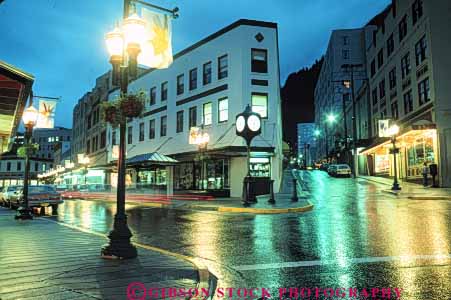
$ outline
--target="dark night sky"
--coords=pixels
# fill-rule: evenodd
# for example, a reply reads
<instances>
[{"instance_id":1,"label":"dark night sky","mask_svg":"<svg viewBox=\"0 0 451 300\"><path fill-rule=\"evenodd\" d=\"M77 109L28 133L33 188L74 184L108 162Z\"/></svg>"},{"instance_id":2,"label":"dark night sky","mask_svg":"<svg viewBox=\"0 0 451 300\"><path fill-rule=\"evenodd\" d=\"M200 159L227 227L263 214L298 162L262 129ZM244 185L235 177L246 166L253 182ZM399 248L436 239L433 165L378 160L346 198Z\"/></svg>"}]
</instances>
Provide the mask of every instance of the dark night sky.
<instances>
[{"instance_id":1,"label":"dark night sky","mask_svg":"<svg viewBox=\"0 0 451 300\"><path fill-rule=\"evenodd\" d=\"M107 71L109 67L107 54L104 44L104 34L111 29L114 22L122 18L122 0L6 0L0 4L0 59L16 66L36 76L34 87L35 94L49 96L62 96L62 101L57 109L55 126L71 127L73 107L80 97L94 86L96 77ZM388 4L389 0L223 0L154 0L153 3L172 8L177 5L180 9L180 17L173 22L173 43L174 53L241 18L254 19L279 23L280 62L282 84L290 73L310 65L325 52L331 29L360 27Z\"/></svg>"}]
</instances>

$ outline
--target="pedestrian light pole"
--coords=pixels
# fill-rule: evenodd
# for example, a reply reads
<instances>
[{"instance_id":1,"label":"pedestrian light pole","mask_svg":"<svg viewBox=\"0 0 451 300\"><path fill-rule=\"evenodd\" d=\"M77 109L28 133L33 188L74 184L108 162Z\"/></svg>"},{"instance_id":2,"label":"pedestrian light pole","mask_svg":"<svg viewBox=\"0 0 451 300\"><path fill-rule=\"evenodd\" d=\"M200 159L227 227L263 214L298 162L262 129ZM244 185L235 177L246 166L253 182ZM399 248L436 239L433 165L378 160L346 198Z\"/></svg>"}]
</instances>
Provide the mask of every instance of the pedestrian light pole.
<instances>
[{"instance_id":1,"label":"pedestrian light pole","mask_svg":"<svg viewBox=\"0 0 451 300\"><path fill-rule=\"evenodd\" d=\"M252 139L257 136L261 134L261 118L259 114L252 111L251 106L247 105L244 111L236 116L236 134L244 138L246 142L247 150L247 174L243 182L243 206L249 206L251 201L250 200L251 197L250 192L250 186L252 179L250 171L250 147Z\"/></svg>"},{"instance_id":2,"label":"pedestrian light pole","mask_svg":"<svg viewBox=\"0 0 451 300\"><path fill-rule=\"evenodd\" d=\"M23 196L23 201L22 205L18 209L17 216L16 214L15 219L25 220L29 220L33 219L32 212L29 206L28 191L29 183L30 161L29 163L30 149L30 142L32 134L33 128L36 125L38 117L38 113L37 109L33 107L32 102L33 95L30 95L30 104L23 113L22 118L25 128L25 168L24 173Z\"/></svg>"},{"instance_id":3,"label":"pedestrian light pole","mask_svg":"<svg viewBox=\"0 0 451 300\"><path fill-rule=\"evenodd\" d=\"M326 118L325 131L325 135L326 157L327 161L329 160L329 156L328 141L328 124L331 125L333 125L334 124L336 120L336 116L334 114L330 113L331 114L328 114Z\"/></svg>"},{"instance_id":4,"label":"pedestrian light pole","mask_svg":"<svg viewBox=\"0 0 451 300\"><path fill-rule=\"evenodd\" d=\"M394 169L394 181L391 189L395 191L398 191L402 189L399 185L397 175L397 166L396 155L399 151L400 150L396 148L396 139L397 135L399 132L399 126L395 124L393 124L389 129L389 135L391 136L392 148L393 159Z\"/></svg>"},{"instance_id":5,"label":"pedestrian light pole","mask_svg":"<svg viewBox=\"0 0 451 300\"><path fill-rule=\"evenodd\" d=\"M170 13L172 14L174 18L178 16L178 8L170 10L139 0L124 0L123 19L122 28L116 27L113 31L106 34L106 43L110 56L110 62L112 65L112 84L120 87L121 96L127 96L128 90L129 79L135 79L137 75L138 56L141 51L141 46L145 33L146 22L138 16L136 12L130 15L130 5L134 2ZM137 250L130 240L132 235L127 223L127 217L125 211L125 184L126 168L125 163L126 155L125 150L126 148L125 139L127 124L127 120L122 120L119 125L119 155L117 164L118 172L116 214L114 218L113 230L108 234L109 243L103 247L101 253L103 257L134 258L137 256Z\"/></svg>"}]
</instances>

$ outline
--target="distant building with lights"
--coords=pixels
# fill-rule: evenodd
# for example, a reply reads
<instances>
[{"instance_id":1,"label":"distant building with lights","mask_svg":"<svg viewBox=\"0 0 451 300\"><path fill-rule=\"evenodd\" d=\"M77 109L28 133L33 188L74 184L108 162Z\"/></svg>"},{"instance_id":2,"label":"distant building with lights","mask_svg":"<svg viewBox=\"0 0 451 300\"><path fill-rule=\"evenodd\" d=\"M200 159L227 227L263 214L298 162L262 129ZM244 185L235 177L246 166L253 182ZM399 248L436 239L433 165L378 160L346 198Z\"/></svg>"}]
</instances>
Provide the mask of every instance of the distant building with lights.
<instances>
[{"instance_id":1,"label":"distant building with lights","mask_svg":"<svg viewBox=\"0 0 451 300\"><path fill-rule=\"evenodd\" d=\"M298 159L301 165L311 166L316 160L316 138L314 133L316 128L315 123L297 123L298 149Z\"/></svg>"},{"instance_id":2,"label":"distant building with lights","mask_svg":"<svg viewBox=\"0 0 451 300\"><path fill-rule=\"evenodd\" d=\"M196 191L205 190L216 195L237 197L241 196L243 179L246 174L246 149L244 140L235 134L235 116L240 113L249 105L262 116L262 134L252 142L251 157L251 171L253 176L271 178L275 181L274 188L278 192L282 171L282 156L281 111L277 24L267 22L248 20L239 20L176 54L173 63L168 69L146 71L128 85L129 92L145 91L147 95L145 110L143 117L128 123L126 140L128 164L128 173L133 183L150 184L173 184L174 191ZM200 153L197 145L189 144L189 136L191 127L197 127L204 133L209 134L209 142L206 150ZM151 166L146 164L146 159L153 153L159 153L170 157L178 161L172 172L169 168L155 164ZM110 162L115 161L114 150L119 140L118 131L108 125L107 144ZM109 94L109 99L114 100L119 96L119 89L115 89Z\"/></svg>"},{"instance_id":3,"label":"distant building with lights","mask_svg":"<svg viewBox=\"0 0 451 300\"><path fill-rule=\"evenodd\" d=\"M50 159L52 162L54 158L55 148L56 144L63 142L68 142L70 143L72 131L70 129L62 127L56 127L52 128L35 128L33 131L32 142L39 144L39 149L36 154L36 157Z\"/></svg>"}]
</instances>

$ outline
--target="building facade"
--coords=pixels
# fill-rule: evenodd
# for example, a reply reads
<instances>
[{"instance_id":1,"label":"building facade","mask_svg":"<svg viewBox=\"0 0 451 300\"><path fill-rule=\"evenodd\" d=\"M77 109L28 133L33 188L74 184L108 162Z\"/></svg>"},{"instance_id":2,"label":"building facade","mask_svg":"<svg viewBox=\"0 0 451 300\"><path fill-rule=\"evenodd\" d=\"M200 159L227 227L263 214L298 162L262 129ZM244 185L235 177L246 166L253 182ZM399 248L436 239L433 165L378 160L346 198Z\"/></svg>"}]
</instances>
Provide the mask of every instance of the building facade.
<instances>
[{"instance_id":1,"label":"building facade","mask_svg":"<svg viewBox=\"0 0 451 300\"><path fill-rule=\"evenodd\" d=\"M367 68L371 98L372 131L375 139L372 145L360 152L368 166L367 173L371 175L393 175L393 155L390 155L390 144L387 138L377 138L378 130L378 120L389 119L402 127L397 139L399 150L398 169L400 178L415 181L421 177L421 169L424 163L438 163L438 176L442 186L451 186L451 121L450 61L451 41L449 37L451 2L436 0L427 1L421 0L399 0L393 2L381 16L371 46L367 50Z\"/></svg>"},{"instance_id":2,"label":"building facade","mask_svg":"<svg viewBox=\"0 0 451 300\"><path fill-rule=\"evenodd\" d=\"M352 29L336 30L332 31L314 94L315 114L315 123L320 133L317 143L317 157L320 158L330 157L330 154L344 148L345 142L350 143L353 136L352 131L352 85L354 85L354 98L356 99L357 92L366 81L366 47L370 42L375 26L370 25L363 28ZM368 121L365 117L357 122L359 124L357 134L358 139L366 138L366 129ZM335 118L335 123L331 124L327 122L327 115L333 115ZM345 67L345 65L352 65L352 67Z\"/></svg>"},{"instance_id":3,"label":"building facade","mask_svg":"<svg viewBox=\"0 0 451 300\"><path fill-rule=\"evenodd\" d=\"M240 113L249 105L262 116L262 134L253 140L251 152L251 175L273 179L275 192L279 189L282 169L281 103L280 95L277 30L277 24L250 20L239 20L182 51L175 55L173 64L167 69L149 71L142 74L129 85L129 92L145 91L147 95L145 110L142 118L136 119L127 124L127 157L131 159L155 152L170 156L178 161L173 174L168 174L168 169L156 167L129 169L131 180L143 183L166 184L172 182L175 190L203 190L216 191L220 194L236 197L241 196L243 179L246 174L246 149L244 140L235 134L235 116ZM198 146L189 143L189 135L193 127L209 135L209 141L205 149L200 150ZM115 161L113 147L118 144L119 139L118 130L108 127L108 137L109 161ZM111 91L109 98L114 101L119 95L119 89Z\"/></svg>"},{"instance_id":4,"label":"building facade","mask_svg":"<svg viewBox=\"0 0 451 300\"><path fill-rule=\"evenodd\" d=\"M298 161L301 165L306 166L312 166L316 159L316 143L317 137L315 136L316 124L314 123L297 123L298 149Z\"/></svg>"},{"instance_id":5,"label":"building facade","mask_svg":"<svg viewBox=\"0 0 451 300\"><path fill-rule=\"evenodd\" d=\"M37 128L33 130L32 142L39 144L39 149L37 152L36 157L50 159L52 162L54 158L55 147L58 143L63 142L70 142L71 140L72 130L67 128L61 127L56 127L51 129L43 128Z\"/></svg>"}]
</instances>

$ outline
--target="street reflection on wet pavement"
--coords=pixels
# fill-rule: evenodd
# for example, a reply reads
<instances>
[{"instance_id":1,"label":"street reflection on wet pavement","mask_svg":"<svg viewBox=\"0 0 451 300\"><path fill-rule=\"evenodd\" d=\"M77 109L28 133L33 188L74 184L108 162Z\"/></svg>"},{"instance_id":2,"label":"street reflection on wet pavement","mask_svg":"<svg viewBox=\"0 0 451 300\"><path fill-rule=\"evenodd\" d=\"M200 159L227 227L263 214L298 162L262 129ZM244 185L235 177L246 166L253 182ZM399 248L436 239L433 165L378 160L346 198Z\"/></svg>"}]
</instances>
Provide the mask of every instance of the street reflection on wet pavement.
<instances>
[{"instance_id":1,"label":"street reflection on wet pavement","mask_svg":"<svg viewBox=\"0 0 451 300\"><path fill-rule=\"evenodd\" d=\"M304 192L315 206L313 211L300 214L269 215L227 214L210 211L156 208L126 204L129 225L136 241L186 255L203 258L210 269L219 279L220 287L268 287L274 294L279 287L348 287L371 288L397 287L403 289L402 299L449 299L451 292L451 244L451 201L434 200L419 201L397 198L381 191L387 187L360 179L332 178L322 171L311 171L297 174L306 188ZM83 200L65 200L54 219L105 234L111 229L115 210L115 202Z\"/></svg>"}]
</instances>

